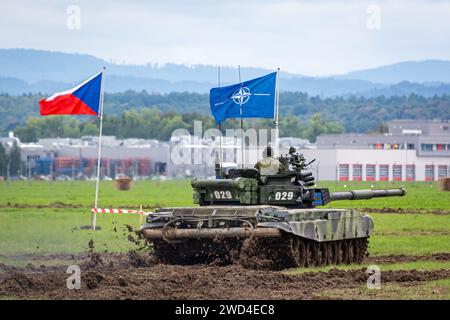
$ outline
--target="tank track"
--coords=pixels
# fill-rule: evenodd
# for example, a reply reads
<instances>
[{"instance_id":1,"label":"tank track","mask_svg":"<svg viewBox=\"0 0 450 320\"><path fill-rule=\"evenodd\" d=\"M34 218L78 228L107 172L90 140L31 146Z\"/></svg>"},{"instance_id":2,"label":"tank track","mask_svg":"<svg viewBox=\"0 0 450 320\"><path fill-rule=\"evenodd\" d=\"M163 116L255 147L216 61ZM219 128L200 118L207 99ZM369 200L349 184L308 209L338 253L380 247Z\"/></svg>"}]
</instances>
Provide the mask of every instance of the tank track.
<instances>
[{"instance_id":1,"label":"tank track","mask_svg":"<svg viewBox=\"0 0 450 320\"><path fill-rule=\"evenodd\" d=\"M240 257L240 261L245 267L278 270L297 267L315 267L329 265L337 265L344 264L361 263L368 254L368 238L359 238L335 241L319 242L303 238L289 234L285 234L281 241L261 239L247 239L242 248Z\"/></svg>"},{"instance_id":2,"label":"tank track","mask_svg":"<svg viewBox=\"0 0 450 320\"><path fill-rule=\"evenodd\" d=\"M269 239L251 238L244 240L222 240L218 239L208 240L199 240L193 239L180 243L168 243L162 240L153 241L153 253L162 263L175 264L182 264L211 263L223 265L230 264L237 262L246 268L276 270L299 267L311 267L357 263L361 263L368 254L368 238L359 238L335 241L319 242L303 238L292 234L284 233L281 239Z\"/></svg>"}]
</instances>

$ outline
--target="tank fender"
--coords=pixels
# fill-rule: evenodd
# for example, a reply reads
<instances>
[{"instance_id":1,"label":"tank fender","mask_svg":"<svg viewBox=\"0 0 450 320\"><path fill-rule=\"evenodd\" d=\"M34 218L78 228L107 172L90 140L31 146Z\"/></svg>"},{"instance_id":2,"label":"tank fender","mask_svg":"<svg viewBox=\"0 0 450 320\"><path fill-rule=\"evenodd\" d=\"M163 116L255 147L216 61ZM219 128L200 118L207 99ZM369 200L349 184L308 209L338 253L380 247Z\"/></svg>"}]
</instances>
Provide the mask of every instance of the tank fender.
<instances>
[{"instance_id":1,"label":"tank fender","mask_svg":"<svg viewBox=\"0 0 450 320\"><path fill-rule=\"evenodd\" d=\"M371 217L352 210L341 210L339 211L329 211L326 215L318 214L316 219L310 216L305 219L290 219L289 224L293 234L305 238L321 242L348 239L369 237L371 235L373 228L373 222Z\"/></svg>"}]
</instances>

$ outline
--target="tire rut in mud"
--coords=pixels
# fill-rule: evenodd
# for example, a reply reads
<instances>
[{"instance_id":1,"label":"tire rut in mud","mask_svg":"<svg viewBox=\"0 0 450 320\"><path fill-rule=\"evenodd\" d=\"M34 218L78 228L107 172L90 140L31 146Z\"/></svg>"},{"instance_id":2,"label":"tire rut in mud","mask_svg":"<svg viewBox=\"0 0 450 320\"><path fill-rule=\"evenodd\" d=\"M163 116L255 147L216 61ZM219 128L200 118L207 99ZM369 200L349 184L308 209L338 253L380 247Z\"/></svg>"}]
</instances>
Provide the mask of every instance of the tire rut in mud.
<instances>
[{"instance_id":1,"label":"tire rut in mud","mask_svg":"<svg viewBox=\"0 0 450 320\"><path fill-rule=\"evenodd\" d=\"M436 253L429 255L390 255L374 256L370 256L365 259L365 262L370 263L386 264L393 263L413 262L420 261L450 261L450 253Z\"/></svg>"}]
</instances>

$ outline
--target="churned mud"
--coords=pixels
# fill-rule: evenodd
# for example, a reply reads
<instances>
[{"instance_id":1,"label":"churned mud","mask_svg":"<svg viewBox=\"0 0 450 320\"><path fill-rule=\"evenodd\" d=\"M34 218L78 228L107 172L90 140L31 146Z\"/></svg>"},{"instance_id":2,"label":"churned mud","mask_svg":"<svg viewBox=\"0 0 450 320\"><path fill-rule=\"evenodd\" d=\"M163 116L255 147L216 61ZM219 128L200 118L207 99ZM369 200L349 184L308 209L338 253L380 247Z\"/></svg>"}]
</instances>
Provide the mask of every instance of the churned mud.
<instances>
[{"instance_id":1,"label":"churned mud","mask_svg":"<svg viewBox=\"0 0 450 320\"><path fill-rule=\"evenodd\" d=\"M66 273L67 266L37 267L31 264L22 268L0 264L0 296L24 299L183 299L314 299L321 298L321 292L327 290L357 288L366 283L368 276L365 269L344 271L335 269L325 272L309 272L298 275L289 275L283 272L246 269L239 265L220 266L210 265L196 265L186 266L161 264L152 256L134 251L127 254L98 254L93 252L79 265L81 270L81 289L68 289L66 285L67 278L71 275ZM450 269L427 271L384 271L382 275L382 283L401 284L407 285L426 281L450 278ZM426 260L449 260L450 254L439 254L430 256L387 256L369 258L370 262L386 263L391 262Z\"/></svg>"},{"instance_id":2,"label":"churned mud","mask_svg":"<svg viewBox=\"0 0 450 320\"><path fill-rule=\"evenodd\" d=\"M358 208L357 211L371 213L383 213L390 214L394 213L399 214L424 214L445 215L450 215L450 210L432 209L420 209L398 208L388 208L384 207L386 208Z\"/></svg>"},{"instance_id":3,"label":"churned mud","mask_svg":"<svg viewBox=\"0 0 450 320\"><path fill-rule=\"evenodd\" d=\"M347 271L335 269L325 272L308 272L296 275L290 274L283 271L272 271L252 268L252 264L263 265L264 261L251 261L243 256L225 266L212 259L207 263L191 265L165 264L156 256L150 254L146 243L139 232L134 231L131 226L127 226L128 240L134 243L136 249L125 254L96 253L94 240L88 241L88 254L54 254L46 255L38 254L6 255L0 256L11 261L25 261L29 262L24 268L0 263L0 297L11 297L21 299L322 299L324 292L337 292L361 288L367 282L368 276L365 268ZM450 269L428 271L382 271L382 283L410 286L428 281L450 278ZM396 255L368 257L365 262L373 264L436 260L450 261L450 253L442 253L426 256ZM67 272L67 265L76 264L80 269L81 289L67 289L67 278L72 275ZM35 264L46 260L50 261L61 260L61 265L48 266Z\"/></svg>"}]
</instances>

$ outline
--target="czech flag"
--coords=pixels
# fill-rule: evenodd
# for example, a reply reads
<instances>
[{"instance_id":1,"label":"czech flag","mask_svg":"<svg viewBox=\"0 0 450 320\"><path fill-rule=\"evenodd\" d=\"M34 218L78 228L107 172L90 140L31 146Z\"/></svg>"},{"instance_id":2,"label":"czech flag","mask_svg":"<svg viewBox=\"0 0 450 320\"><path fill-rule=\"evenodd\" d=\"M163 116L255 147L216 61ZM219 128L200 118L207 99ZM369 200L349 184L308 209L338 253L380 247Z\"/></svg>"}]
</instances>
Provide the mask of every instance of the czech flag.
<instances>
[{"instance_id":1,"label":"czech flag","mask_svg":"<svg viewBox=\"0 0 450 320\"><path fill-rule=\"evenodd\" d=\"M77 86L69 90L53 94L53 95L45 99L43 99L39 102L40 108L40 116L53 115L92 115L97 116L99 113L100 99L102 78L103 72L101 72Z\"/></svg>"}]
</instances>

